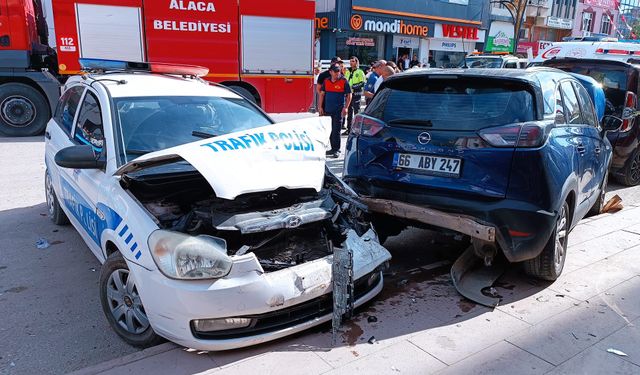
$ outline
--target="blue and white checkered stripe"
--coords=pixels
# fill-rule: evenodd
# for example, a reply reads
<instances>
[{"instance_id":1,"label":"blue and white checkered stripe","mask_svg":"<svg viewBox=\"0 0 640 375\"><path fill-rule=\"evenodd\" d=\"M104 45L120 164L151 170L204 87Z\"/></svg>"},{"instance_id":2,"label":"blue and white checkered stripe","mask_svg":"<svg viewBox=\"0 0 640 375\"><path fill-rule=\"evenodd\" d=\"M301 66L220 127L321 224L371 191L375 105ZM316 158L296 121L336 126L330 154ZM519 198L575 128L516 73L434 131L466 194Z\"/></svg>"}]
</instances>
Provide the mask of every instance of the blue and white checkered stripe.
<instances>
[{"instance_id":1,"label":"blue and white checkered stripe","mask_svg":"<svg viewBox=\"0 0 640 375\"><path fill-rule=\"evenodd\" d=\"M138 245L135 239L133 234L126 223L123 221L116 230L116 231L121 238L123 238L125 243L131 252L133 253L136 260L140 258L142 254L140 250L138 249Z\"/></svg>"}]
</instances>

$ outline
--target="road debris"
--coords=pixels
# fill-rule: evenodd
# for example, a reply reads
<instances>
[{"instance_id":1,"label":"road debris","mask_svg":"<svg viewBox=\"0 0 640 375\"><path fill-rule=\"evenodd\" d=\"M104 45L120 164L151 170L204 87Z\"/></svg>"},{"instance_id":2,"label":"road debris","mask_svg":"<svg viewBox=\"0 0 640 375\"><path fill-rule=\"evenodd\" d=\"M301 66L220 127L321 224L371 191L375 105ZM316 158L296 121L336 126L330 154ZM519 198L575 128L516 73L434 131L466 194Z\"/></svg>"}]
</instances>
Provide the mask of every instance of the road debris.
<instances>
[{"instance_id":1,"label":"road debris","mask_svg":"<svg viewBox=\"0 0 640 375\"><path fill-rule=\"evenodd\" d=\"M540 296L535 299L539 302L549 302L549 299L544 296Z\"/></svg>"},{"instance_id":2,"label":"road debris","mask_svg":"<svg viewBox=\"0 0 640 375\"><path fill-rule=\"evenodd\" d=\"M372 315L370 316L368 316L367 321L369 323L373 323L378 321L377 317Z\"/></svg>"},{"instance_id":3,"label":"road debris","mask_svg":"<svg viewBox=\"0 0 640 375\"><path fill-rule=\"evenodd\" d=\"M578 337L574 334L576 333L571 332L572 336L577 340L578 340Z\"/></svg>"},{"instance_id":4,"label":"road debris","mask_svg":"<svg viewBox=\"0 0 640 375\"><path fill-rule=\"evenodd\" d=\"M602 213L614 213L619 211L623 209L622 200L619 195L614 195L610 200L606 202L603 208Z\"/></svg>"},{"instance_id":5,"label":"road debris","mask_svg":"<svg viewBox=\"0 0 640 375\"><path fill-rule=\"evenodd\" d=\"M46 249L50 247L50 244L47 239L43 238L41 238L36 241L36 248L41 249Z\"/></svg>"},{"instance_id":6,"label":"road debris","mask_svg":"<svg viewBox=\"0 0 640 375\"><path fill-rule=\"evenodd\" d=\"M400 370L394 366L391 366L391 370L395 372L400 372Z\"/></svg>"},{"instance_id":7,"label":"road debris","mask_svg":"<svg viewBox=\"0 0 640 375\"><path fill-rule=\"evenodd\" d=\"M370 344L374 344L378 342L377 341L374 336L372 336L368 339L368 343Z\"/></svg>"},{"instance_id":8,"label":"road debris","mask_svg":"<svg viewBox=\"0 0 640 375\"><path fill-rule=\"evenodd\" d=\"M618 355L619 356L628 356L627 354L619 350L611 348L610 348L606 350L608 351L607 352Z\"/></svg>"}]
</instances>

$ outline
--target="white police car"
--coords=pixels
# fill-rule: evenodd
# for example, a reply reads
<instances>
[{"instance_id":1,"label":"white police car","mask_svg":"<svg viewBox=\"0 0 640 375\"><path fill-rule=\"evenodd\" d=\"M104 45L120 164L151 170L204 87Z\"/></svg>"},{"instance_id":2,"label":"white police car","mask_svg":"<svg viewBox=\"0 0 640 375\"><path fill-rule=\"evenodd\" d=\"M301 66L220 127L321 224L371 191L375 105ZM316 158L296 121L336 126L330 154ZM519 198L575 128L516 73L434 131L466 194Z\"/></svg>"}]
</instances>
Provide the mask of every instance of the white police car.
<instances>
[{"instance_id":1,"label":"white police car","mask_svg":"<svg viewBox=\"0 0 640 375\"><path fill-rule=\"evenodd\" d=\"M255 344L288 335L332 319L332 310L348 311L340 301L355 307L374 297L382 288L381 266L391 257L363 217L356 195L324 167L329 125L321 118L313 118L276 124L256 106L229 90L200 80L197 76L207 73L205 68L83 59L83 69L93 72L68 79L54 116L46 128L46 194L50 217L57 224L72 223L96 257L103 263L99 282L102 307L111 326L128 343L144 347L156 343L161 336L185 346L205 350L222 350ZM332 261L338 253L347 255L345 272ZM341 298L332 298L332 290L340 289Z\"/></svg>"}]
</instances>

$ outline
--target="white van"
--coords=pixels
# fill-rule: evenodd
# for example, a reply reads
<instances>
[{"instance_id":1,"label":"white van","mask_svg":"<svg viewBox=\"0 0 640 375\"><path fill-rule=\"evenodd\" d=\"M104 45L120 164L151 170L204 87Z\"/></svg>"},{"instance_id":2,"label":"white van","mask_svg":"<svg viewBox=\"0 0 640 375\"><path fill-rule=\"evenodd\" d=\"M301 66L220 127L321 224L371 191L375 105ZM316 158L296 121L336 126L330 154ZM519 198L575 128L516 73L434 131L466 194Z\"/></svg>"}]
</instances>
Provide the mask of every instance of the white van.
<instances>
[{"instance_id":1,"label":"white van","mask_svg":"<svg viewBox=\"0 0 640 375\"><path fill-rule=\"evenodd\" d=\"M633 43L605 41L587 42L583 41L575 42L560 42L554 43L549 47L541 52L534 58L533 63L539 63L554 58L583 58L594 59L613 60L627 62L632 59L640 59L640 44Z\"/></svg>"}]
</instances>

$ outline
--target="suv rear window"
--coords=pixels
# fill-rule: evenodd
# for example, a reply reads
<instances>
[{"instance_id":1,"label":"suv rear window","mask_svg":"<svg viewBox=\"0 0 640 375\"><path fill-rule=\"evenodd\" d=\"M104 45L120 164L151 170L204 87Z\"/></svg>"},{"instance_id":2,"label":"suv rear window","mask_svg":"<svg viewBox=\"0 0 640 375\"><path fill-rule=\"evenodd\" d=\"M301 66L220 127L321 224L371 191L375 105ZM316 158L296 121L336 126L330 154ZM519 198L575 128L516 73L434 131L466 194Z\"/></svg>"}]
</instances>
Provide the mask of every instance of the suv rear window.
<instances>
[{"instance_id":1,"label":"suv rear window","mask_svg":"<svg viewBox=\"0 0 640 375\"><path fill-rule=\"evenodd\" d=\"M535 120L535 113L532 95L520 84L502 80L475 79L471 78L459 79L422 79L410 78L412 79L393 82L379 93L365 112L369 115L381 119L389 124L408 125L422 124L435 129L462 130L476 130L488 127Z\"/></svg>"}]
</instances>

